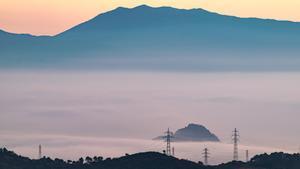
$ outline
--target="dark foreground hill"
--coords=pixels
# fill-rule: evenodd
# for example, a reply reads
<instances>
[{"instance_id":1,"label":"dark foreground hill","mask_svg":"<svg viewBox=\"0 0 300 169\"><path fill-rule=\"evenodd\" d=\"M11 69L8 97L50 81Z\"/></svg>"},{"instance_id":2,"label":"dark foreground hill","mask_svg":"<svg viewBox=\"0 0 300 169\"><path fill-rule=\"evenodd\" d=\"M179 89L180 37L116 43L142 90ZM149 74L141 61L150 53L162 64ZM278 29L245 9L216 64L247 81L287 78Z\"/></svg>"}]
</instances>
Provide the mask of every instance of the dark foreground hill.
<instances>
[{"instance_id":1,"label":"dark foreground hill","mask_svg":"<svg viewBox=\"0 0 300 169\"><path fill-rule=\"evenodd\" d=\"M274 153L270 155L265 154L256 156L248 163L240 162L232 162L215 166L204 166L201 162L197 163L190 161L179 159L159 153L155 152L151 152L141 153L131 155L127 155L123 157L110 159L112 158L103 159L102 157L86 157L85 159L81 158L77 161L66 161L59 159L51 159L45 157L39 160L34 160L24 157L18 155L11 151L4 149L0 149L0 169L300 169L300 155L298 154L291 155L291 154L278 153Z\"/></svg>"},{"instance_id":2,"label":"dark foreground hill","mask_svg":"<svg viewBox=\"0 0 300 169\"><path fill-rule=\"evenodd\" d=\"M154 8L143 5L132 9L120 8L101 14L92 19L55 36L34 36L23 34L12 34L0 30L0 68L22 68L101 69L131 69L193 71L261 70L300 70L299 46L300 42L300 23L252 18L241 18L214 13L201 9L184 10L167 7Z\"/></svg>"}]
</instances>

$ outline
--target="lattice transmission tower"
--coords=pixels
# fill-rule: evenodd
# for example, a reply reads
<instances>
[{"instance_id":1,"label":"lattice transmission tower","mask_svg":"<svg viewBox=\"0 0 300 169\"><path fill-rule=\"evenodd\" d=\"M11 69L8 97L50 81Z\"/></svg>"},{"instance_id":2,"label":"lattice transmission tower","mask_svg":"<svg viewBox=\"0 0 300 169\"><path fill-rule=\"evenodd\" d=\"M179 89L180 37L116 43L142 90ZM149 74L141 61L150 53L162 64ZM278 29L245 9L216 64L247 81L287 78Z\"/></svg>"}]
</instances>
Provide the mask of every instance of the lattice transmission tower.
<instances>
[{"instance_id":1,"label":"lattice transmission tower","mask_svg":"<svg viewBox=\"0 0 300 169\"><path fill-rule=\"evenodd\" d=\"M42 157L42 147L40 143L38 150L38 158L41 159Z\"/></svg>"},{"instance_id":2,"label":"lattice transmission tower","mask_svg":"<svg viewBox=\"0 0 300 169\"><path fill-rule=\"evenodd\" d=\"M172 156L175 157L175 147L173 145L172 150Z\"/></svg>"},{"instance_id":3,"label":"lattice transmission tower","mask_svg":"<svg viewBox=\"0 0 300 169\"><path fill-rule=\"evenodd\" d=\"M246 162L249 162L249 150L246 150Z\"/></svg>"},{"instance_id":4,"label":"lattice transmission tower","mask_svg":"<svg viewBox=\"0 0 300 169\"><path fill-rule=\"evenodd\" d=\"M204 161L204 165L208 165L209 152L208 148L206 148L204 149L202 154L203 154Z\"/></svg>"},{"instance_id":5,"label":"lattice transmission tower","mask_svg":"<svg viewBox=\"0 0 300 169\"><path fill-rule=\"evenodd\" d=\"M238 161L238 147L239 137L239 133L237 129L235 128L233 132L232 138L233 140L234 145L233 158L234 161Z\"/></svg>"},{"instance_id":6,"label":"lattice transmission tower","mask_svg":"<svg viewBox=\"0 0 300 169\"><path fill-rule=\"evenodd\" d=\"M166 144L167 142L166 151L167 156L168 155L172 155L171 148L171 139L173 138L173 134L169 129L168 127L168 130L165 132L166 136L165 135L166 139Z\"/></svg>"}]
</instances>

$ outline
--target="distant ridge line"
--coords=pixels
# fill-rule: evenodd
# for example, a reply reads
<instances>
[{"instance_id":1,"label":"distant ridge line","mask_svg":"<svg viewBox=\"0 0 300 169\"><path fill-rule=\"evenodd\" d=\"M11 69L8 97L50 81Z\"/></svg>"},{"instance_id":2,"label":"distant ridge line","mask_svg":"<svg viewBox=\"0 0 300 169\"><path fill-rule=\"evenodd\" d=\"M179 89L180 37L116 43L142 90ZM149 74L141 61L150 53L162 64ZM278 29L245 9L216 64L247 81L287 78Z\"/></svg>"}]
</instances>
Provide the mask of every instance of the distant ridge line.
<instances>
[{"instance_id":1,"label":"distant ridge line","mask_svg":"<svg viewBox=\"0 0 300 169\"><path fill-rule=\"evenodd\" d=\"M244 17L233 15L223 14L216 12L211 11L201 8L193 8L187 9L183 8L179 8L168 6L163 6L155 7L148 5L142 4L144 5L139 5L129 8L131 7L118 7L111 10L100 13L97 15L87 20L80 23L74 25L64 30L53 35L46 35L48 34L42 35L37 35L29 33L17 33L8 31L0 28L0 32L4 32L9 34L18 35L24 35L36 37L55 37L60 35L75 27L85 23L101 15L113 12L117 10L128 10L143 9L141 8L148 9L169 9L185 11L203 11L209 13L227 17L232 17L240 19L254 19L268 21L280 22L284 22L300 24L300 22L288 20L273 19L269 18L249 17Z\"/></svg>"}]
</instances>

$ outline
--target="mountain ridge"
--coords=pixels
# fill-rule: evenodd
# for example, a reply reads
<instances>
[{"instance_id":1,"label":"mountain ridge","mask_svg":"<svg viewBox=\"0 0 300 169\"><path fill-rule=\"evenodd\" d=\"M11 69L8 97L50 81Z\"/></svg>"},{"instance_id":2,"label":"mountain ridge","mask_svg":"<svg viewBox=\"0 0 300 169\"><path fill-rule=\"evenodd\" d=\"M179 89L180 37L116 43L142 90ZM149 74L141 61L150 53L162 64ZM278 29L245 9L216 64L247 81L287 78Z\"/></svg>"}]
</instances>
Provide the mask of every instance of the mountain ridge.
<instances>
[{"instance_id":1,"label":"mountain ridge","mask_svg":"<svg viewBox=\"0 0 300 169\"><path fill-rule=\"evenodd\" d=\"M180 141L205 141L220 142L219 138L214 134L210 132L207 128L202 125L197 124L193 123L190 123L185 127L177 130L174 135L175 138Z\"/></svg>"},{"instance_id":2,"label":"mountain ridge","mask_svg":"<svg viewBox=\"0 0 300 169\"><path fill-rule=\"evenodd\" d=\"M138 70L181 71L251 71L255 70L264 71L300 71L299 47L300 37L300 23L255 19L243 19L231 16L221 15L198 9L185 10L168 7L153 8L148 6L139 6L135 8L120 8L98 15L92 19L71 28L55 36L42 36L37 37L16 35L10 36L1 35L0 48L0 68L38 68L61 69L73 69Z\"/></svg>"},{"instance_id":3,"label":"mountain ridge","mask_svg":"<svg viewBox=\"0 0 300 169\"><path fill-rule=\"evenodd\" d=\"M216 12L211 11L201 8L192 8L188 9L182 8L177 8L169 6L164 6L154 7L149 5L143 4L131 8L127 7L118 7L114 9L101 13L87 20L80 23L74 25L67 29L57 33L53 35L46 35L48 34L42 35L37 35L30 33L18 33L7 31L3 29L0 28L0 33L2 32L10 34L19 35L28 35L36 37L42 37L44 36L49 37L53 37L58 36L63 33L75 27L85 23L99 16L104 14L113 12L117 10L127 10L143 8L157 9L158 8L167 8L179 10L192 11L194 10L199 11L199 10L202 11L223 16L232 17L240 19L249 19L269 21L282 22L291 23L300 24L300 22L298 21L275 19L269 18L251 17L242 17L234 15L223 14Z\"/></svg>"},{"instance_id":4,"label":"mountain ridge","mask_svg":"<svg viewBox=\"0 0 300 169\"><path fill-rule=\"evenodd\" d=\"M181 128L177 130L176 131L172 136L172 141L175 142L220 142L219 138L214 134L209 131L205 126L198 124L193 123L189 123L186 127ZM159 136L155 138L153 139L155 140L165 140L166 138L166 136Z\"/></svg>"},{"instance_id":5,"label":"mountain ridge","mask_svg":"<svg viewBox=\"0 0 300 169\"><path fill-rule=\"evenodd\" d=\"M284 20L269 19L265 19L252 17L241 17L229 15L225 15L214 12L208 11L201 8L187 9L181 9L170 7L165 6L161 7L152 7L145 5L141 5L136 7L130 8L119 7L111 11L106 12L98 15L84 22L74 26L67 30L62 32L55 36L60 36L71 31L75 29L91 22L98 22L100 17L106 17L110 15L117 15L123 12L133 13L136 12L140 12L139 14L148 12L152 12L153 15L153 13L158 11L162 11L166 10L171 13L181 12L181 14L186 13L184 14L204 15L208 15L211 17L216 16L225 18L233 20L237 20L235 19L251 22L260 22L265 24L270 23L270 22L280 24L278 23L285 24L299 26L300 26L300 22L296 22ZM155 18L156 20L160 18Z\"/></svg>"}]
</instances>

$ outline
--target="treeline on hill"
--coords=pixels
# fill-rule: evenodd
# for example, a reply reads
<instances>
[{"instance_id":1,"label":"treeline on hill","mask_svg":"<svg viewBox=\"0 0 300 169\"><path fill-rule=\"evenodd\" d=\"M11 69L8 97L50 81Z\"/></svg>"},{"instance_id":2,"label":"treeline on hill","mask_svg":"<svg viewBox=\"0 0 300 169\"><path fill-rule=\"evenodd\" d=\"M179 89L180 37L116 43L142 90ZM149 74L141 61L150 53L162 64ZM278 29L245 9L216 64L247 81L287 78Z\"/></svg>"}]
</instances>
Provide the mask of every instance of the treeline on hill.
<instances>
[{"instance_id":1,"label":"treeline on hill","mask_svg":"<svg viewBox=\"0 0 300 169\"><path fill-rule=\"evenodd\" d=\"M118 158L108 158L104 159L101 157L91 157L81 158L75 162L70 160L66 161L59 159L51 159L47 157L37 160L31 159L24 157L18 155L13 152L4 148L0 150L0 169L300 169L300 154L271 153L270 155L266 154L258 155L251 159L251 161L246 163L237 161L230 162L225 164L221 164L217 166L204 166L201 162L197 163L191 161L179 159L159 153L155 152L138 153L132 155L128 155Z\"/></svg>"}]
</instances>

